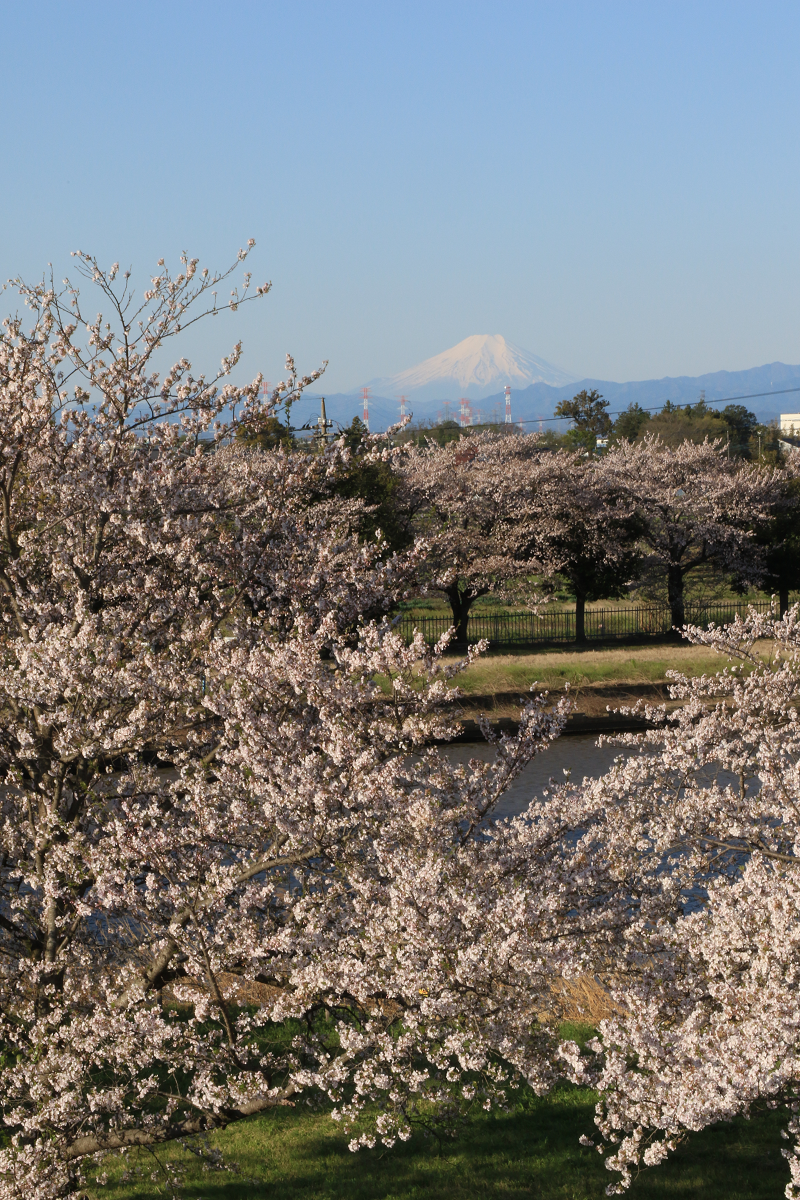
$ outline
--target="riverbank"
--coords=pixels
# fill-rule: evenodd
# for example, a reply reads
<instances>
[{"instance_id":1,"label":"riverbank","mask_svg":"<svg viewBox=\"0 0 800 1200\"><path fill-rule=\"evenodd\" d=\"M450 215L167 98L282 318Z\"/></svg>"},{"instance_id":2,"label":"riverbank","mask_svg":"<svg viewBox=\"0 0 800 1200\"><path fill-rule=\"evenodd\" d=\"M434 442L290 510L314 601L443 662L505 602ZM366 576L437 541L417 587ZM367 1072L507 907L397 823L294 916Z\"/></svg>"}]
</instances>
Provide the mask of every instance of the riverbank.
<instances>
[{"instance_id":1,"label":"riverbank","mask_svg":"<svg viewBox=\"0 0 800 1200\"><path fill-rule=\"evenodd\" d=\"M621 713L617 709L634 706L640 699L652 704L664 704L669 711L681 703L669 700L666 685L634 685L629 688L613 687L585 688L580 692L571 691L570 695L575 707L567 719L563 734L607 733L641 730L651 727L644 715ZM482 740L479 717L486 716L496 733L515 733L518 727L519 711L528 698L526 693L516 691L476 697L466 697L454 703L453 707L459 714L463 732L456 740L468 742Z\"/></svg>"},{"instance_id":2,"label":"riverbank","mask_svg":"<svg viewBox=\"0 0 800 1200\"><path fill-rule=\"evenodd\" d=\"M617 647L509 652L489 652L474 663L456 681L462 696L452 702L462 721L464 741L481 740L478 717L485 714L498 732L513 732L517 727L519 712L533 685L538 692L562 693L567 685L575 709L568 720L565 733L616 732L648 728L645 716L624 714L613 711L643 702L667 706L668 712L681 704L670 699L668 672L678 672L687 676L712 675L724 669L727 660L710 650L689 644L651 646ZM770 651L766 642L761 649L765 657Z\"/></svg>"}]
</instances>

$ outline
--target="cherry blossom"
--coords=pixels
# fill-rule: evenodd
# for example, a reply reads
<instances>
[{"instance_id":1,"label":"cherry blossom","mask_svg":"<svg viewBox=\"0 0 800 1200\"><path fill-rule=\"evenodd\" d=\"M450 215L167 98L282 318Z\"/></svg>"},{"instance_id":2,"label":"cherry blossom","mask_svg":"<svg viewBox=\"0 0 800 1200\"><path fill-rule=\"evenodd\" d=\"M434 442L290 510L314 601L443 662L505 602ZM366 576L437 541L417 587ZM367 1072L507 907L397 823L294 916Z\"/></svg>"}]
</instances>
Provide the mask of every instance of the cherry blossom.
<instances>
[{"instance_id":1,"label":"cherry blossom","mask_svg":"<svg viewBox=\"0 0 800 1200\"><path fill-rule=\"evenodd\" d=\"M687 573L711 561L746 583L758 582L764 572L761 549L754 538L755 524L766 519L778 497L780 472L728 457L721 440L697 444L687 441L672 449L655 436L648 435L640 443L620 442L598 460L597 473L613 488L631 497L639 523L639 537L649 562L667 575L667 590L674 628L681 629L685 625L684 588Z\"/></svg>"},{"instance_id":2,"label":"cherry blossom","mask_svg":"<svg viewBox=\"0 0 800 1200\"><path fill-rule=\"evenodd\" d=\"M535 601L534 589L525 584L532 573L545 573L555 565L540 556L539 548L527 545L521 554L518 523L521 513L522 488L527 496L552 475L536 434L521 436L500 436L487 432L443 445L410 446L396 461L404 486L404 504L416 514L416 528L426 544L420 579L431 588L444 592L451 606L458 643L467 643L468 616L475 599L491 593L508 593L517 581Z\"/></svg>"},{"instance_id":3,"label":"cherry blossom","mask_svg":"<svg viewBox=\"0 0 800 1200\"><path fill-rule=\"evenodd\" d=\"M8 320L0 346L1 666L0 679L0 1011L2 1120L11 1139L0 1152L0 1198L76 1195L86 1158L210 1131L300 1096L327 1094L348 1129L370 1105L373 1132L353 1132L353 1146L379 1137L387 1146L421 1120L450 1128L474 1106L501 1103L519 1078L544 1090L559 1071L554 1036L536 1021L572 942L585 942L573 887L564 887L561 858L574 856L569 821L553 806L532 820L494 821L497 802L528 760L558 735L569 705L536 697L524 707L518 736L497 740L495 761L453 767L435 746L457 732L452 681L464 664L443 658L448 638L431 650L363 617L403 596L421 551L399 557L354 535L358 503L332 494L346 448L260 452L235 440L313 380L294 371L263 404L259 378L244 387L230 382L239 347L212 378L196 374L183 357L161 376L152 361L221 280L186 257L176 278L161 264L140 304L128 276L81 255L81 271L101 292L111 317L83 318L80 288L18 287L33 321ZM236 985L261 986L259 1008L235 1004ZM245 285L228 307L248 299Z\"/></svg>"},{"instance_id":4,"label":"cherry blossom","mask_svg":"<svg viewBox=\"0 0 800 1200\"><path fill-rule=\"evenodd\" d=\"M722 629L686 631L693 642L712 647L731 660L717 675L691 679L673 675L672 694L684 703L675 713L650 709L654 730L616 739L630 751L601 779L584 787L584 794L606 810L601 854L630 906L608 971L621 1013L602 1023L596 1083L602 1094L597 1121L609 1155L607 1165L621 1174L608 1193L623 1191L640 1165L656 1164L690 1131L768 1106L786 1109L791 1178L786 1197L800 1196L800 1145L796 1111L800 1074L797 984L800 967L799 783L800 729L795 705L800 681L800 613L796 605L782 620L753 614Z\"/></svg>"},{"instance_id":5,"label":"cherry blossom","mask_svg":"<svg viewBox=\"0 0 800 1200\"><path fill-rule=\"evenodd\" d=\"M6 320L0 340L0 1032L0 1111L8 1139L0 1150L0 1200L77 1196L83 1170L107 1154L214 1131L275 1106L327 1098L355 1148L404 1139L420 1123L450 1132L473 1110L505 1104L522 1080L542 1093L564 1073L600 1087L599 1129L622 1188L640 1163L655 1163L687 1131L769 1102L789 1109L791 1196L800 1196L800 1137L796 1115L797 972L798 612L689 635L736 660L717 677L672 682L680 712L650 711L653 724L601 780L553 785L518 817L499 819L497 804L528 762L561 733L570 700L533 694L522 707L518 734L499 738L482 722L495 756L454 766L440 746L458 732L457 675L485 645L458 660L416 635L409 646L383 618L420 577L458 592L465 615L475 594L566 561L548 531L563 458L541 453L536 438L471 438L445 450L394 450L376 440L368 451L395 463L418 505L420 542L405 555L390 554L382 538L359 539L364 502L336 496L347 445L253 450L244 440L321 374L299 375L289 358L285 380L263 401L260 378L239 386L240 346L208 377L181 357L159 372L166 346L195 320L266 294L245 276L223 307L215 298L224 279L185 255L175 276L162 261L140 301L128 273L79 255L79 274L100 293L107 316L85 317L81 287L16 286L29 315ZM719 465L714 446L674 454L693 496L687 544L727 545L721 509L728 503L736 547L769 482ZM602 977L619 1006L586 1055L558 1038L558 984L589 973ZM600 460L610 490L630 488L634 449ZM663 495L670 469L651 445L647 469Z\"/></svg>"}]
</instances>

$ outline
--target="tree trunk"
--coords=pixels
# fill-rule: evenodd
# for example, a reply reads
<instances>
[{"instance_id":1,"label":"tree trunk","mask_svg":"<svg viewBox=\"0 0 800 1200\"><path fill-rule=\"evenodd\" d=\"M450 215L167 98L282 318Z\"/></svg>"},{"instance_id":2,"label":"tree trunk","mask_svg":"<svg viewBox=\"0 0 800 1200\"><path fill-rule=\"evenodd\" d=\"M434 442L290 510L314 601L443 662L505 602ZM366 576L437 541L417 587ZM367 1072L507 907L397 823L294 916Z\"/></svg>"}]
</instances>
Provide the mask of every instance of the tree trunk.
<instances>
[{"instance_id":1,"label":"tree trunk","mask_svg":"<svg viewBox=\"0 0 800 1200\"><path fill-rule=\"evenodd\" d=\"M473 597L460 591L457 587L446 590L453 617L453 623L456 628L456 643L466 644L468 640L468 619Z\"/></svg>"},{"instance_id":2,"label":"tree trunk","mask_svg":"<svg viewBox=\"0 0 800 1200\"><path fill-rule=\"evenodd\" d=\"M684 587L683 569L678 565L669 565L668 570L668 599L671 611L672 625L678 629L682 628L685 624Z\"/></svg>"},{"instance_id":3,"label":"tree trunk","mask_svg":"<svg viewBox=\"0 0 800 1200\"><path fill-rule=\"evenodd\" d=\"M586 600L584 595L576 594L575 621L575 640L577 644L585 644L587 640L585 632L585 610Z\"/></svg>"}]
</instances>

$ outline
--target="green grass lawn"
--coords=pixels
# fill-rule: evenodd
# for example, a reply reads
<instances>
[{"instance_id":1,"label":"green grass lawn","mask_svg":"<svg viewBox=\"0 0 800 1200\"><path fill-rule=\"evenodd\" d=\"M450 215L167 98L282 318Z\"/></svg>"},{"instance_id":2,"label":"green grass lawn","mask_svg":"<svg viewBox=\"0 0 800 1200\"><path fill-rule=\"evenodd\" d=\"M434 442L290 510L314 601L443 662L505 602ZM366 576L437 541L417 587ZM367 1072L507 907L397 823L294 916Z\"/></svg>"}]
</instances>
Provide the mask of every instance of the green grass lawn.
<instances>
[{"instance_id":1,"label":"green grass lawn","mask_svg":"<svg viewBox=\"0 0 800 1200\"><path fill-rule=\"evenodd\" d=\"M487 695L518 690L526 692L535 681L547 689L560 690L568 683L573 687L595 684L620 684L665 682L667 670L676 670L689 676L714 675L730 664L727 658L710 650L687 643L630 646L616 646L599 649L552 648L537 650L526 648L489 651L482 655L464 672L454 678L452 683L468 695ZM768 658L772 647L765 641L757 646L764 658ZM385 692L391 690L388 678L375 677Z\"/></svg>"},{"instance_id":2,"label":"green grass lawn","mask_svg":"<svg viewBox=\"0 0 800 1200\"><path fill-rule=\"evenodd\" d=\"M479 659L454 681L466 693L485 694L527 688L535 681L549 688L562 688L567 681L571 684L660 682L665 680L667 670L677 670L690 675L713 674L724 669L727 660L714 652L688 644L680 644L577 650L573 648L512 652L490 651Z\"/></svg>"},{"instance_id":3,"label":"green grass lawn","mask_svg":"<svg viewBox=\"0 0 800 1200\"><path fill-rule=\"evenodd\" d=\"M420 1135L390 1150L350 1152L338 1127L326 1114L282 1109L233 1127L210 1140L238 1165L238 1171L206 1171L180 1147L158 1153L166 1160L190 1162L184 1194L187 1200L412 1200L600 1200L613 1175L606 1171L597 1152L578 1145L579 1135L593 1132L593 1093L566 1086L541 1100L529 1092L511 1113L479 1117L456 1140L440 1146ZM628 1193L632 1200L654 1200L674 1197L695 1200L779 1200L788 1181L788 1170L781 1156L780 1120L771 1114L693 1134L668 1162L641 1174ZM112 1200L140 1200L170 1193L149 1177L155 1162L141 1151L130 1162L146 1169L144 1180L122 1183L120 1166L107 1159L108 1184L91 1188L90 1196Z\"/></svg>"}]
</instances>

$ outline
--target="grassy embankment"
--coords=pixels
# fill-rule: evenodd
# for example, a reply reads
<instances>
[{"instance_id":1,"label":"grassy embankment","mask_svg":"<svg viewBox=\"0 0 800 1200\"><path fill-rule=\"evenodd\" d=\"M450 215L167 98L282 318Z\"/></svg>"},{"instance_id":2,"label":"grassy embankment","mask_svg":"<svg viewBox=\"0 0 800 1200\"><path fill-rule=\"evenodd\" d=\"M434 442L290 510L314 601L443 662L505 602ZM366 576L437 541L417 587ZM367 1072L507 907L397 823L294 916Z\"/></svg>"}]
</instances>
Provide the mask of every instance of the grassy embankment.
<instances>
[{"instance_id":1,"label":"grassy embankment","mask_svg":"<svg viewBox=\"0 0 800 1200\"><path fill-rule=\"evenodd\" d=\"M492 648L455 681L465 695L462 706L467 716L482 708L497 717L513 717L519 709L513 692L526 692L535 681L541 689L556 691L569 684L579 712L594 716L605 713L608 705L629 704L639 697L664 700L668 669L690 675L715 674L726 666L725 658L709 650L671 639L655 638L651 641L593 643L580 649L574 644ZM448 617L450 610L442 596L412 598L400 607L404 615L415 619L432 616ZM769 595L754 590L746 596L736 594L718 580L713 587L697 587L697 598L739 602L770 600ZM493 595L476 600L473 610L476 616L520 612ZM634 599L604 602L590 607L621 609L644 602ZM565 610L575 608L567 596L559 597L557 608Z\"/></svg>"},{"instance_id":2,"label":"grassy embankment","mask_svg":"<svg viewBox=\"0 0 800 1200\"><path fill-rule=\"evenodd\" d=\"M618 646L578 650L573 647L488 651L452 681L463 693L460 706L466 716L483 710L493 717L515 717L519 711L519 699L536 683L537 690L562 691L567 683L578 712L594 716L605 714L608 708L631 704L641 697L658 703L666 698L667 671L677 671L688 676L713 675L723 670L729 661L725 657L705 648L687 644L657 643L652 645ZM766 658L770 648L765 642L761 651ZM388 691L388 680L380 679L381 686Z\"/></svg>"},{"instance_id":3,"label":"grassy embankment","mask_svg":"<svg viewBox=\"0 0 800 1200\"><path fill-rule=\"evenodd\" d=\"M489 694L521 688L526 690L535 682L549 689L562 688L567 683L574 687L602 684L621 684L660 683L666 681L666 670L676 670L688 675L715 673L724 668L725 660L713 651L687 644L663 644L609 647L578 650L573 647L512 651L507 650L489 651L458 677L458 684L462 691L471 694Z\"/></svg>"},{"instance_id":4,"label":"grassy embankment","mask_svg":"<svg viewBox=\"0 0 800 1200\"><path fill-rule=\"evenodd\" d=\"M282 1110L245 1122L209 1139L238 1171L205 1171L197 1159L179 1147L159 1151L160 1159L187 1165L184 1200L483 1200L600 1200L612 1177L595 1151L579 1146L580 1134L593 1135L594 1096L590 1091L565 1086L541 1100L528 1091L508 1113L495 1116L479 1115L457 1140L440 1145L419 1135L391 1149L350 1153L339 1127L323 1112ZM694 1134L667 1163L642 1173L627 1193L632 1200L780 1200L789 1172L781 1155L780 1121L773 1113ZM124 1183L119 1160L106 1160L109 1183L90 1188L91 1200L138 1200L170 1194L154 1159L140 1150L128 1163L144 1169L144 1178Z\"/></svg>"}]
</instances>

